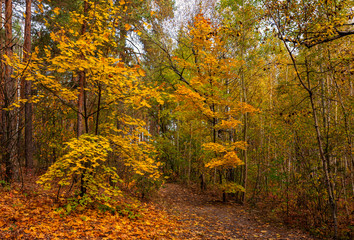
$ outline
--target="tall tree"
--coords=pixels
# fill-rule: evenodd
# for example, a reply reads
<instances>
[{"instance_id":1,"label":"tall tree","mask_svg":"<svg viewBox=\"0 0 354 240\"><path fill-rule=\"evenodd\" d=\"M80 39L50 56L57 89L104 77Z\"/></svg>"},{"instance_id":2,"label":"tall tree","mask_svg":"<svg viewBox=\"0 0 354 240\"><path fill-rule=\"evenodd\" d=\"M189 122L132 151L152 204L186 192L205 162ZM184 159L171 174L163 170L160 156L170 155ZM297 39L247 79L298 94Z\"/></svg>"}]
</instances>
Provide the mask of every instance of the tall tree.
<instances>
[{"instance_id":1,"label":"tall tree","mask_svg":"<svg viewBox=\"0 0 354 240\"><path fill-rule=\"evenodd\" d=\"M353 24L347 20L353 17L350 8L352 1L296 1L286 2L270 1L265 4L270 18L279 38L283 43L285 47L295 71L297 80L307 94L310 109L313 119L313 126L312 130L316 139L319 158L321 162L323 180L331 211L333 226L333 237L338 239L338 191L336 191L336 170L337 160L333 156L335 143L331 140L332 122L331 118L333 106L330 100L340 97L337 93L331 94L331 82L336 82L335 76L327 74L337 68L330 62L333 62L330 44L335 41L354 34L351 28ZM323 63L329 63L325 67L328 72L324 69ZM298 52L294 52L295 48Z\"/></svg>"},{"instance_id":2,"label":"tall tree","mask_svg":"<svg viewBox=\"0 0 354 240\"><path fill-rule=\"evenodd\" d=\"M0 57L3 58L4 52L4 38L5 40L4 34L3 15L3 6L4 0L0 0ZM4 64L2 60L0 63L0 105L3 106L4 93L3 88L4 70ZM0 125L0 142L2 142L3 136L2 125ZM2 114L3 110L1 108L0 110L0 118L2 121Z\"/></svg>"},{"instance_id":3,"label":"tall tree","mask_svg":"<svg viewBox=\"0 0 354 240\"><path fill-rule=\"evenodd\" d=\"M86 78L86 74L85 70L79 70L78 75L78 84L79 88L78 103L78 109L77 130L77 136L80 137L84 132L88 133L87 115L86 106L86 96L85 91L86 93L85 86ZM80 33L81 36L84 37L87 27L87 21L86 19L89 8L89 4L88 1L84 1L83 4L83 15L84 17ZM84 61L85 57L83 53L80 57L80 59Z\"/></svg>"},{"instance_id":4,"label":"tall tree","mask_svg":"<svg viewBox=\"0 0 354 240\"><path fill-rule=\"evenodd\" d=\"M53 42L53 48L48 46L44 49L45 57L38 57L38 49L33 53L28 76L28 80L33 80L38 87L37 94L44 100L48 99L64 106L68 115L79 114L83 117L82 130L76 138L66 142L69 146L41 179L42 182L49 182L58 177L63 178L58 184L63 188L73 180L79 178L78 190L82 197L87 196L92 199L101 194L97 190L102 187L108 190L102 195L118 194L119 190L110 184L109 175L117 185L118 177L124 178L131 182L133 177L138 183L149 181L153 183L159 178L158 165L154 158L154 150L150 143L140 138L141 135L149 136L142 120L120 111L119 105L124 104L133 112L141 108L150 107L146 99L159 99L159 96L153 88L144 85L140 80L145 73L137 66L129 67L114 54L110 54L117 48L114 19L118 18L124 9L110 2L102 1L87 1L84 5L76 11L69 12L71 17L69 23L58 23L58 30L50 35ZM53 17L62 14L61 9L55 9ZM25 68L24 64L18 67L17 72L21 72ZM81 92L85 98L80 104ZM78 74L79 82L73 80ZM53 49L57 50L57 54L52 55ZM80 74L83 79L80 83Z\"/></svg>"},{"instance_id":5,"label":"tall tree","mask_svg":"<svg viewBox=\"0 0 354 240\"><path fill-rule=\"evenodd\" d=\"M33 143L33 105L31 101L32 81L26 81L25 74L21 81L25 83L25 99L27 100L25 104L25 153L26 165L29 169L33 169L33 150L34 152ZM26 0L25 26L24 38L23 55L23 61L26 65L31 59L31 19L32 13L31 8L32 4L32 0Z\"/></svg>"},{"instance_id":6,"label":"tall tree","mask_svg":"<svg viewBox=\"0 0 354 240\"><path fill-rule=\"evenodd\" d=\"M2 159L5 165L5 181L10 182L12 178L13 174L14 149L15 147L15 119L13 107L12 105L16 96L15 80L11 78L12 72L12 67L7 63L5 63L4 68L4 72L2 80L2 94L3 98L2 109L2 120L1 124L2 132L2 139L3 155ZM7 58L11 58L13 53L13 48L12 25L12 15L13 13L12 0L5 0L5 54Z\"/></svg>"},{"instance_id":7,"label":"tall tree","mask_svg":"<svg viewBox=\"0 0 354 240\"><path fill-rule=\"evenodd\" d=\"M255 67L264 65L264 54L261 49L259 42L261 41L261 35L258 29L261 25L262 8L257 1L251 0L232 1L224 0L220 2L218 9L222 20L225 33L224 39L226 46L229 50L229 54L240 62L233 70L238 74L237 78L230 84L230 88L235 92L235 96L238 96L240 101L254 106L261 107L259 103L255 101L256 93L258 93L258 85L262 81L263 75L262 67ZM252 151L243 150L240 155L245 164L241 167L237 169L233 169L230 174L234 178L238 176L240 183L246 191L238 194L237 199L240 202L245 202L248 182L249 158L249 152L252 153ZM248 143L251 133L249 129L253 128L250 113L244 112L241 117L242 125L237 137Z\"/></svg>"},{"instance_id":8,"label":"tall tree","mask_svg":"<svg viewBox=\"0 0 354 240\"><path fill-rule=\"evenodd\" d=\"M201 140L204 151L204 162L206 167L213 170L214 179L218 179L217 184L223 191L223 197L225 201L227 191L230 192L244 191L244 188L229 178L227 176L231 169L244 164L238 157L237 152L240 149L245 149L245 141L237 141L235 134L241 123L238 119L240 113L244 113L255 112L254 108L244 102L235 101L235 95L231 88L231 83L235 81L237 75L233 70L238 63L235 59L231 57L225 47L225 43L223 39L224 34L222 28L214 27L210 21L201 14L198 14L195 18L189 32L191 38L181 39L182 46L189 46L188 52L176 51L182 54L174 57L176 66L180 69L180 82L176 86L175 96L180 105L176 110L181 112L182 117L188 115L195 121L199 121L205 137Z\"/></svg>"}]
</instances>

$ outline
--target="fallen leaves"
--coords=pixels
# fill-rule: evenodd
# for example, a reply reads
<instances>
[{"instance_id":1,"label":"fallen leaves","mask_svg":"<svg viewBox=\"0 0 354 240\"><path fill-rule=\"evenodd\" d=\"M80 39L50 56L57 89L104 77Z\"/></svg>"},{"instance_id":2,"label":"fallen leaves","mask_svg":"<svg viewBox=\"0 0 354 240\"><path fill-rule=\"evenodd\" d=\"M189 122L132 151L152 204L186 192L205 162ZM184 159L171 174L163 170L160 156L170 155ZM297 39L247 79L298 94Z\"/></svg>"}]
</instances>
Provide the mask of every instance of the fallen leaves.
<instances>
[{"instance_id":1,"label":"fallen leaves","mask_svg":"<svg viewBox=\"0 0 354 240\"><path fill-rule=\"evenodd\" d=\"M182 228L178 231L177 239L234 239L280 239L284 240L313 239L304 233L285 229L276 224L272 224L266 223L255 214L248 207L239 205L233 202L223 203L219 201L217 195L215 196L211 190L209 194L195 193L199 190L194 189L192 190L176 184L169 183L164 185L159 192L162 200L162 204L170 213L178 216L178 221L182 224Z\"/></svg>"},{"instance_id":2,"label":"fallen leaves","mask_svg":"<svg viewBox=\"0 0 354 240\"><path fill-rule=\"evenodd\" d=\"M37 185L32 186L33 190L16 191L16 188L8 189L0 188L0 233L0 239L312 239L294 231L286 231L259 220L257 216L251 215L248 209L234 204L226 204L216 201L210 201L203 195L199 195L173 184L167 184L160 191L159 203L141 203L131 199L123 199L114 212L87 208L83 210L72 211L69 215L62 211L64 202L55 203L54 193L46 191L37 192ZM165 206L168 211L160 210ZM155 206L159 205L160 209Z\"/></svg>"},{"instance_id":3,"label":"fallen leaves","mask_svg":"<svg viewBox=\"0 0 354 240\"><path fill-rule=\"evenodd\" d=\"M118 213L103 212L95 209L86 209L82 211L73 212L67 216L58 210L58 204L54 203L53 197L49 194L44 193L28 195L13 190L7 191L0 189L0 193L2 197L0 200L0 212L2 213L0 219L0 239L173 239L176 230L180 224L174 219L168 216L165 212L157 210L152 204L135 204L139 209L139 217L135 219L131 219L128 215L124 216Z\"/></svg>"}]
</instances>

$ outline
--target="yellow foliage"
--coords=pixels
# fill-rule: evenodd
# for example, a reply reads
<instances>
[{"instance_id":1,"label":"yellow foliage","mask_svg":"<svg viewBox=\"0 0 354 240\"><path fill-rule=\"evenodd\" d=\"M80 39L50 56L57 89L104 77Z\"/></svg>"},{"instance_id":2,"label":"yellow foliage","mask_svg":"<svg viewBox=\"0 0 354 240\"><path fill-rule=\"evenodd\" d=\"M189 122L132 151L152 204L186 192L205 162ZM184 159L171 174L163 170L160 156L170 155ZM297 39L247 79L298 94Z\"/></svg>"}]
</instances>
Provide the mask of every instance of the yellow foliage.
<instances>
[{"instance_id":1,"label":"yellow foliage","mask_svg":"<svg viewBox=\"0 0 354 240\"><path fill-rule=\"evenodd\" d=\"M214 127L217 129L237 129L235 128L242 124L241 121L234 119L229 119L227 120L221 120L221 123L218 124Z\"/></svg>"},{"instance_id":2,"label":"yellow foliage","mask_svg":"<svg viewBox=\"0 0 354 240\"><path fill-rule=\"evenodd\" d=\"M228 149L224 146L220 144L211 142L209 143L205 143L203 144L203 148L204 150L211 151L217 153L224 153L228 151Z\"/></svg>"},{"instance_id":3,"label":"yellow foliage","mask_svg":"<svg viewBox=\"0 0 354 240\"><path fill-rule=\"evenodd\" d=\"M236 141L238 142L234 142L230 145L233 146L234 148L243 149L241 150L246 150L247 148L247 143L243 141Z\"/></svg>"},{"instance_id":4,"label":"yellow foliage","mask_svg":"<svg viewBox=\"0 0 354 240\"><path fill-rule=\"evenodd\" d=\"M224 168L228 168L235 167L241 165L242 165L245 163L241 160L240 160L235 151L229 151L231 152L227 152L224 156L216 158L211 159L211 161L205 165L205 167L210 168L220 167Z\"/></svg>"},{"instance_id":5,"label":"yellow foliage","mask_svg":"<svg viewBox=\"0 0 354 240\"><path fill-rule=\"evenodd\" d=\"M125 24L125 30L128 31L130 30L132 26L129 24Z\"/></svg>"},{"instance_id":6,"label":"yellow foliage","mask_svg":"<svg viewBox=\"0 0 354 240\"><path fill-rule=\"evenodd\" d=\"M212 152L212 154L218 156L214 158L212 158L206 165L205 163L205 167L210 168L219 167L226 168L235 167L241 165L245 164L244 163L237 155L234 149L239 148L245 150L246 148L246 143L244 142L236 142L228 144L223 145L218 143L208 142L210 143L204 143L202 148L206 151Z\"/></svg>"},{"instance_id":7,"label":"yellow foliage","mask_svg":"<svg viewBox=\"0 0 354 240\"><path fill-rule=\"evenodd\" d=\"M74 179L81 178L81 183L87 190L86 194L89 201L99 200L100 201L107 201L106 196L119 196L121 191L109 182L117 183L119 178L114 167L109 167L104 164L108 157L108 153L112 151L109 140L101 136L94 136L85 134L78 138L74 138L67 142L67 153L53 164L44 175L41 176L37 183L44 185L46 188L51 189L53 182L62 187L68 186L73 183Z\"/></svg>"},{"instance_id":8,"label":"yellow foliage","mask_svg":"<svg viewBox=\"0 0 354 240\"><path fill-rule=\"evenodd\" d=\"M67 83L66 76L72 76L72 83L76 83L78 74L84 72L85 76L85 95L91 97L90 101L96 101L95 97L100 94L100 107L109 109L109 113L99 126L101 136L83 135L78 139L72 139L67 142L67 153L49 168L48 172L42 176L39 182L50 188L52 180L60 186L69 186L73 180L80 177L89 197L94 200L106 201L107 197L116 195L120 192L115 183L119 181L118 170L106 162L109 156L114 155L120 160L133 176L141 176L154 181L160 177L159 165L155 160L155 149L151 144L140 140L140 136L150 137L144 121L120 113L119 104L135 108L150 107L149 99L153 99L163 105L163 101L158 90L148 86L140 80L146 74L139 66L129 67L114 55L106 53L108 49L117 47L115 22L116 17L121 14L122 6L113 5L113 1L89 1L96 8L89 8L87 13L71 12L69 26L57 26L58 31L51 33L50 37L55 45L57 54L52 54L52 48L44 49L45 57L39 59L35 53L28 72L35 85L39 85L65 103L70 103L78 100L78 89ZM85 21L92 23L85 33L81 33L81 26ZM114 123L118 120L123 125L118 130ZM127 31L132 27L125 24ZM119 1L123 5L126 1Z\"/></svg>"},{"instance_id":9,"label":"yellow foliage","mask_svg":"<svg viewBox=\"0 0 354 240\"><path fill-rule=\"evenodd\" d=\"M230 135L237 130L242 123L238 120L242 114L257 112L257 109L246 103L242 103L235 101L236 96L233 95L232 87L231 83L238 78L235 68L241 66L243 63L230 56L227 52L226 46L222 39L223 33L218 26L213 26L210 20L206 19L202 14L198 14L189 29L190 39L186 39L186 44L190 44L192 58L186 58L173 55L172 60L175 65L181 68L186 72L184 81L179 82L174 93L174 97L179 104L175 111L179 113L178 117L183 116L183 120L194 121L202 121L199 131L204 131L204 136L211 136L202 138L202 142L204 161L207 162L204 167L211 168L229 168L238 166L244 164L237 155L235 151L236 148L246 150L246 142L230 142L218 137L216 131ZM234 139L235 137L230 138L226 137L225 139ZM214 142L209 142L211 138Z\"/></svg>"},{"instance_id":10,"label":"yellow foliage","mask_svg":"<svg viewBox=\"0 0 354 240\"><path fill-rule=\"evenodd\" d=\"M236 183L232 182L226 182L222 184L219 187L223 192L230 193L245 192L245 188L242 186Z\"/></svg>"}]
</instances>

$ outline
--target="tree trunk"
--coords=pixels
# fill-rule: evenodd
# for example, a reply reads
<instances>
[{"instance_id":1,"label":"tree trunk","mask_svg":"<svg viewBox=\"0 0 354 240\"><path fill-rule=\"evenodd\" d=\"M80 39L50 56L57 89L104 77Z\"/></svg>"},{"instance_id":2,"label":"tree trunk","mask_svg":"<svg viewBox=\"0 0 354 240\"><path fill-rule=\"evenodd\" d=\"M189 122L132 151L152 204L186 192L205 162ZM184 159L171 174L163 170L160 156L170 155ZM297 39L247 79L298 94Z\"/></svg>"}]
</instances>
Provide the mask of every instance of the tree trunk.
<instances>
[{"instance_id":1,"label":"tree trunk","mask_svg":"<svg viewBox=\"0 0 354 240\"><path fill-rule=\"evenodd\" d=\"M84 114L85 114L84 110L85 98L84 100L85 93L84 95L85 77L85 73L84 71L80 71L78 75L79 87L78 105L77 128L77 137L79 138L84 132Z\"/></svg>"},{"instance_id":2,"label":"tree trunk","mask_svg":"<svg viewBox=\"0 0 354 240\"><path fill-rule=\"evenodd\" d=\"M22 80L25 84L25 98L27 101L25 104L25 153L26 167L32 170L33 166L33 132L32 134L33 128L33 123L32 119L33 113L33 107L31 101L30 103L31 97L32 81L26 81L25 73ZM31 52L31 8L32 0L26 0L26 15L25 20L24 53L23 62L27 64L30 60Z\"/></svg>"},{"instance_id":3,"label":"tree trunk","mask_svg":"<svg viewBox=\"0 0 354 240\"><path fill-rule=\"evenodd\" d=\"M190 123L190 138L189 145L188 160L188 185L190 185L191 181L191 169L192 153L192 135L193 137L192 132L192 123Z\"/></svg>"},{"instance_id":4,"label":"tree trunk","mask_svg":"<svg viewBox=\"0 0 354 240\"><path fill-rule=\"evenodd\" d=\"M313 92L312 92L310 84L310 70L308 69L308 65L307 60L305 60L306 72L306 76L308 84L308 90L314 122L319 152L321 160L324 173L324 179L326 183L328 196L330 205L331 206L333 222L334 226L334 239L337 239L337 230L338 226L337 217L337 207L335 199L334 190L333 184L330 175L330 168L328 159L323 148L323 143L321 133L319 126L319 123L316 109Z\"/></svg>"},{"instance_id":5,"label":"tree trunk","mask_svg":"<svg viewBox=\"0 0 354 240\"><path fill-rule=\"evenodd\" d=\"M84 128L86 133L88 133L87 115L86 112L86 101L85 96L86 98L85 89L86 75L85 70L81 70L83 71L79 71L78 76L79 86L78 107L77 132L77 135L78 139L84 132ZM86 170L84 169L82 175L81 173L80 186L80 195L82 198L85 194L87 189L86 188L85 178ZM83 36L86 32L87 26L87 22L88 21L84 20L81 29L81 36ZM86 1L84 1L84 13L83 11L84 16L86 16L89 8L89 3ZM85 57L83 54L81 57L83 60Z\"/></svg>"},{"instance_id":6,"label":"tree trunk","mask_svg":"<svg viewBox=\"0 0 354 240\"><path fill-rule=\"evenodd\" d=\"M4 65L2 61L0 61L0 106L3 107L4 101ZM3 57L4 51L3 53L4 47L4 36L2 31L0 31L0 59L3 59ZM0 29L3 29L3 5L4 0L0 0ZM3 133L2 124L0 124L0 133L1 143L3 138ZM2 114L3 110L1 108L0 113L0 119L2 122Z\"/></svg>"},{"instance_id":7,"label":"tree trunk","mask_svg":"<svg viewBox=\"0 0 354 240\"><path fill-rule=\"evenodd\" d=\"M80 137L84 132L86 119L85 112L85 87L86 75L84 70L80 71L79 70L78 76L79 86L78 107L77 128L77 137ZM81 36L83 36L86 32L87 26L87 22L85 19L84 21L81 28ZM85 17L88 11L89 5L87 1L84 1L84 15ZM81 58L83 59L86 57L82 55Z\"/></svg>"},{"instance_id":8,"label":"tree trunk","mask_svg":"<svg viewBox=\"0 0 354 240\"><path fill-rule=\"evenodd\" d=\"M5 164L5 181L10 182L12 178L13 174L13 165L15 141L15 125L14 123L15 119L14 110L2 110L2 145L4 148L3 160ZM12 69L10 65L5 64L4 68L3 87L3 108L9 108L13 102L16 95L15 83L11 77ZM5 54L11 59L13 53L12 48L13 43L12 42L12 0L5 0Z\"/></svg>"},{"instance_id":9,"label":"tree trunk","mask_svg":"<svg viewBox=\"0 0 354 240\"><path fill-rule=\"evenodd\" d=\"M97 109L96 120L95 135L98 135L99 131L99 118L100 114L101 100L102 91L100 83L98 85L98 100Z\"/></svg>"}]
</instances>

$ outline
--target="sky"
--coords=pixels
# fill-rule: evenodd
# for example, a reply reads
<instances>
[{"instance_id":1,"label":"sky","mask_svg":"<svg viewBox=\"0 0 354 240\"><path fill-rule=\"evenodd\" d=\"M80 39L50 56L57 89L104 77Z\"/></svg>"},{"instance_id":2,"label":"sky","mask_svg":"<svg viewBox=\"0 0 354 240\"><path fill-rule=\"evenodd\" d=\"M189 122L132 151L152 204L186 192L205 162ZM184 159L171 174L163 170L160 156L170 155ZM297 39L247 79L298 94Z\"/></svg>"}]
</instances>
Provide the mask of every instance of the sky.
<instances>
[{"instance_id":1,"label":"sky","mask_svg":"<svg viewBox=\"0 0 354 240\"><path fill-rule=\"evenodd\" d=\"M218 0L175 0L175 3L176 9L174 14L174 18L166 21L165 24L165 32L170 35L173 39L176 39L178 31L179 30L181 25L186 26L199 11L201 7L203 9L203 13L209 18L211 18L212 12L210 9L214 9L210 6L214 6L217 1L218 3Z\"/></svg>"}]
</instances>

